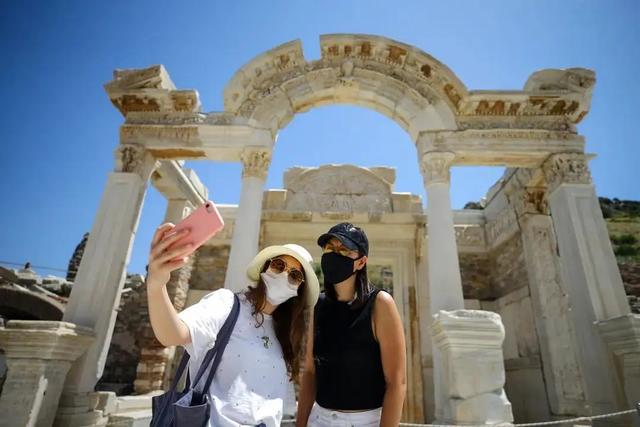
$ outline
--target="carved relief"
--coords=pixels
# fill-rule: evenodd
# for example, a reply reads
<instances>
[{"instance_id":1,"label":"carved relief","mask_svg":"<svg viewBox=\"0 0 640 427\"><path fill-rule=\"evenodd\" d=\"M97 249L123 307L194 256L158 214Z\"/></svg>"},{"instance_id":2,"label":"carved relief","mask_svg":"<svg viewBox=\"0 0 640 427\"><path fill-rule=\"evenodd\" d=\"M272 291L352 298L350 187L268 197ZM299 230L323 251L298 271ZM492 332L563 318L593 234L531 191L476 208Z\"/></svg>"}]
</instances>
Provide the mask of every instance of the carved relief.
<instances>
[{"instance_id":1,"label":"carved relief","mask_svg":"<svg viewBox=\"0 0 640 427\"><path fill-rule=\"evenodd\" d=\"M532 129L555 131L560 131L575 134L575 128L567 117L545 116L533 116L513 115L509 113L504 116L459 116L458 123L459 130L486 129Z\"/></svg>"},{"instance_id":2,"label":"carved relief","mask_svg":"<svg viewBox=\"0 0 640 427\"><path fill-rule=\"evenodd\" d=\"M119 145L114 153L115 160L114 172L135 173L141 176L144 180L148 179L153 169L159 165L158 161L154 162L149 158L147 158L148 154L144 147L132 144Z\"/></svg>"},{"instance_id":3,"label":"carved relief","mask_svg":"<svg viewBox=\"0 0 640 427\"><path fill-rule=\"evenodd\" d=\"M150 138L176 140L184 142L190 142L198 138L198 130L197 126L165 126L143 125L125 125L120 128L120 138L121 142L138 142L144 139Z\"/></svg>"},{"instance_id":4,"label":"carved relief","mask_svg":"<svg viewBox=\"0 0 640 427\"><path fill-rule=\"evenodd\" d=\"M450 167L455 157L455 153L445 152L428 152L423 155L420 164L422 173L426 186L435 183L450 183Z\"/></svg>"},{"instance_id":5,"label":"carved relief","mask_svg":"<svg viewBox=\"0 0 640 427\"><path fill-rule=\"evenodd\" d=\"M519 130L515 129L495 130L480 130L470 129L466 132L457 133L455 137L458 140L480 139L493 140L521 140L525 139L534 140L556 140L567 141L573 139L578 139L582 138L570 132L560 132L541 130Z\"/></svg>"},{"instance_id":6,"label":"carved relief","mask_svg":"<svg viewBox=\"0 0 640 427\"><path fill-rule=\"evenodd\" d=\"M552 154L547 161L543 164L543 171L550 190L551 193L558 185L565 183L574 184L589 184L592 182L585 155L577 153Z\"/></svg>"},{"instance_id":7,"label":"carved relief","mask_svg":"<svg viewBox=\"0 0 640 427\"><path fill-rule=\"evenodd\" d=\"M141 95L132 94L128 95L126 94L111 100L115 107L125 115L129 112L133 112L160 111L160 105L156 99Z\"/></svg>"},{"instance_id":8,"label":"carved relief","mask_svg":"<svg viewBox=\"0 0 640 427\"><path fill-rule=\"evenodd\" d=\"M457 110L459 111L462 98L457 92L455 88L450 84L446 84L444 87L444 91L448 98Z\"/></svg>"},{"instance_id":9,"label":"carved relief","mask_svg":"<svg viewBox=\"0 0 640 427\"><path fill-rule=\"evenodd\" d=\"M388 53L387 60L391 63L395 64L402 65L403 61L407 54L406 50L394 45L390 45L386 48L388 48Z\"/></svg>"},{"instance_id":10,"label":"carved relief","mask_svg":"<svg viewBox=\"0 0 640 427\"><path fill-rule=\"evenodd\" d=\"M430 78L431 76L432 71L431 67L427 64L425 64L420 67L420 70L422 74L425 78Z\"/></svg>"},{"instance_id":11,"label":"carved relief","mask_svg":"<svg viewBox=\"0 0 640 427\"><path fill-rule=\"evenodd\" d=\"M266 179L271 159L271 152L266 150L256 150L250 149L242 152L241 159L243 166L243 177L254 177L262 179Z\"/></svg>"},{"instance_id":12,"label":"carved relief","mask_svg":"<svg viewBox=\"0 0 640 427\"><path fill-rule=\"evenodd\" d=\"M536 96L530 96L526 101L503 99L499 100L491 99L471 100L461 107L461 114L465 116L571 116L579 110L580 102L573 100L558 99L557 95L544 96L538 95Z\"/></svg>"},{"instance_id":13,"label":"carved relief","mask_svg":"<svg viewBox=\"0 0 640 427\"><path fill-rule=\"evenodd\" d=\"M506 208L498 214L495 220L487 222L486 226L486 230L488 242L491 247L494 247L507 240L518 231L518 227L517 218L513 209L509 208Z\"/></svg>"},{"instance_id":14,"label":"carved relief","mask_svg":"<svg viewBox=\"0 0 640 427\"><path fill-rule=\"evenodd\" d=\"M547 195L547 189L544 187L525 187L515 192L508 197L510 203L514 208L518 216L522 216L526 214L534 214L549 215L549 209Z\"/></svg>"},{"instance_id":15,"label":"carved relief","mask_svg":"<svg viewBox=\"0 0 640 427\"><path fill-rule=\"evenodd\" d=\"M392 199L392 188L390 182L383 178L372 170L348 165L328 165L317 168L292 168L287 171L284 178L284 184L287 191L286 200L286 209L290 211L341 212L358 212L381 213L392 212L393 208Z\"/></svg>"},{"instance_id":16,"label":"carved relief","mask_svg":"<svg viewBox=\"0 0 640 427\"><path fill-rule=\"evenodd\" d=\"M206 115L198 112L146 112L142 113L138 112L128 112L125 123L129 125L182 125L199 124L204 123L207 117Z\"/></svg>"},{"instance_id":17,"label":"carved relief","mask_svg":"<svg viewBox=\"0 0 640 427\"><path fill-rule=\"evenodd\" d=\"M176 111L185 111L190 112L199 110L200 106L199 101L197 94L193 91L171 91L171 97L173 102L173 106Z\"/></svg>"}]
</instances>

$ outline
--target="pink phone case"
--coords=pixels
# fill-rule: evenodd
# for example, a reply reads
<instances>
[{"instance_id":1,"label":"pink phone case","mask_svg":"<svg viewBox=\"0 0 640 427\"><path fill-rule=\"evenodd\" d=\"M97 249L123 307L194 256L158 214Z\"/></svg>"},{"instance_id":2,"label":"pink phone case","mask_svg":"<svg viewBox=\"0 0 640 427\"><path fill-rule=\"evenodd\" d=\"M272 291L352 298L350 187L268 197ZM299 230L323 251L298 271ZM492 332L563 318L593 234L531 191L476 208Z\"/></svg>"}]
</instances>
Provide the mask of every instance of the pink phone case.
<instances>
[{"instance_id":1,"label":"pink phone case","mask_svg":"<svg viewBox=\"0 0 640 427\"><path fill-rule=\"evenodd\" d=\"M199 247L212 237L224 227L224 222L213 201L207 201L185 218L170 231L169 235L176 233L183 229L188 228L191 233L173 243L169 248L172 248L189 243L193 245L192 249L189 255L195 251Z\"/></svg>"}]
</instances>

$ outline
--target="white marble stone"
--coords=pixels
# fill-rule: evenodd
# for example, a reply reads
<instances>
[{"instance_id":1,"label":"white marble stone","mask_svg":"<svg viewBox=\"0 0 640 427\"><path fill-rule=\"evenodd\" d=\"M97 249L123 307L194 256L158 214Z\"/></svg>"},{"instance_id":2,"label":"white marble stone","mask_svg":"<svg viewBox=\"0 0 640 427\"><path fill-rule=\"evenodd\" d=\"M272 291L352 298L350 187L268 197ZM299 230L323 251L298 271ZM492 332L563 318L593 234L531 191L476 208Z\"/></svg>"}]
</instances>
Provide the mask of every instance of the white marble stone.
<instances>
[{"instance_id":1,"label":"white marble stone","mask_svg":"<svg viewBox=\"0 0 640 427\"><path fill-rule=\"evenodd\" d=\"M499 315L491 312L475 310L465 310L445 311L441 310L435 315L431 330L435 346L438 347L443 378L442 389L441 412L436 412L436 420L442 423L493 424L513 422L511 406L504 392L505 375L502 348L505 332Z\"/></svg>"},{"instance_id":2,"label":"white marble stone","mask_svg":"<svg viewBox=\"0 0 640 427\"><path fill-rule=\"evenodd\" d=\"M271 157L271 152L262 150L248 150L243 155L243 172L242 185L239 208L235 219L231 250L224 284L225 288L237 291L244 289L248 281L246 274L246 269L249 263L258 252L258 246L260 230L262 203L264 186Z\"/></svg>"},{"instance_id":3,"label":"white marble stone","mask_svg":"<svg viewBox=\"0 0 640 427\"><path fill-rule=\"evenodd\" d=\"M0 426L6 427L15 426L29 426L46 427L51 426L55 418L66 375L72 363L90 346L94 339L91 329L66 322L13 320L0 330L0 347L4 352L8 370L0 398Z\"/></svg>"}]
</instances>

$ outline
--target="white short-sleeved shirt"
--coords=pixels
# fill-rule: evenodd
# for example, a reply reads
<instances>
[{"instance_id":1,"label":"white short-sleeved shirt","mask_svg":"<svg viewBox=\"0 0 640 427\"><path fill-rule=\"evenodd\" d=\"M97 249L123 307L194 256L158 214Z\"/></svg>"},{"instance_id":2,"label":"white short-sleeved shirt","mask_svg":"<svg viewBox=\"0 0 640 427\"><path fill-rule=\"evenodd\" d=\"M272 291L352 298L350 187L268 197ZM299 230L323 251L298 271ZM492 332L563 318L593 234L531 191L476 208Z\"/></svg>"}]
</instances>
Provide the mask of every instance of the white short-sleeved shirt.
<instances>
[{"instance_id":1,"label":"white short-sleeved shirt","mask_svg":"<svg viewBox=\"0 0 640 427\"><path fill-rule=\"evenodd\" d=\"M211 385L212 409L210 425L224 427L255 426L263 422L267 427L279 426L283 415L283 407L290 386L282 351L280 344L275 334L272 317L265 314L263 324L257 328L256 318L252 314L252 305L243 295L239 295L240 301L240 310L238 319ZM224 323L230 312L234 302L233 293L228 289L220 289L209 294L196 304L179 313L179 318L189 327L192 343L184 346L191 357L189 364L191 379L193 380L207 351L214 345L218 332Z\"/></svg>"}]
</instances>

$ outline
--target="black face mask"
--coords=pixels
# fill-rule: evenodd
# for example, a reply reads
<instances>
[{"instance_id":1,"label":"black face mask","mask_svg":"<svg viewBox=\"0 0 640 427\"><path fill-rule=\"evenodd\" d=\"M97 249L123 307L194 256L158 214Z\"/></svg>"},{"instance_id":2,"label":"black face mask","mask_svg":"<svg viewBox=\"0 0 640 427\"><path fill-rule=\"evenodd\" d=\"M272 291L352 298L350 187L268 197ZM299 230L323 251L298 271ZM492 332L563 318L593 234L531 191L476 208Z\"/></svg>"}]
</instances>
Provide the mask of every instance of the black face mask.
<instances>
[{"instance_id":1,"label":"black face mask","mask_svg":"<svg viewBox=\"0 0 640 427\"><path fill-rule=\"evenodd\" d=\"M322 273L323 271L325 285L334 285L343 281L355 274L354 267L354 259L339 254L334 252L327 252L322 255L321 261Z\"/></svg>"}]
</instances>

